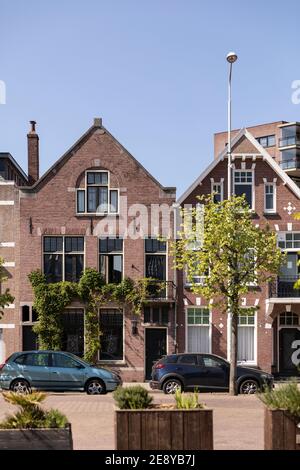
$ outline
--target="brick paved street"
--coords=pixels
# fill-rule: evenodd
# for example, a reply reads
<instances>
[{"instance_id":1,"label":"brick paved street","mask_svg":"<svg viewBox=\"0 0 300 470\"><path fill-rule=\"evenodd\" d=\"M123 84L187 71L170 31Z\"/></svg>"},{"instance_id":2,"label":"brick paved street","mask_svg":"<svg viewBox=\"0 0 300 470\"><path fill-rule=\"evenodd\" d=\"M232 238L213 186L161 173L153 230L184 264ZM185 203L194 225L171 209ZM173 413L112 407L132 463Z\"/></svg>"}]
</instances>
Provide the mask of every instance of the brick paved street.
<instances>
[{"instance_id":1,"label":"brick paved street","mask_svg":"<svg viewBox=\"0 0 300 470\"><path fill-rule=\"evenodd\" d=\"M263 449L263 406L255 396L245 396L231 397L225 394L201 394L201 401L214 410L214 449ZM114 402L111 394L100 396L90 396L79 393L58 393L49 395L45 403L47 407L54 407L65 413L72 424L74 444L74 449L114 449ZM166 396L159 392L152 393L156 402L172 402L174 397ZM4 417L5 413L13 409L6 404L0 394L0 420Z\"/></svg>"}]
</instances>

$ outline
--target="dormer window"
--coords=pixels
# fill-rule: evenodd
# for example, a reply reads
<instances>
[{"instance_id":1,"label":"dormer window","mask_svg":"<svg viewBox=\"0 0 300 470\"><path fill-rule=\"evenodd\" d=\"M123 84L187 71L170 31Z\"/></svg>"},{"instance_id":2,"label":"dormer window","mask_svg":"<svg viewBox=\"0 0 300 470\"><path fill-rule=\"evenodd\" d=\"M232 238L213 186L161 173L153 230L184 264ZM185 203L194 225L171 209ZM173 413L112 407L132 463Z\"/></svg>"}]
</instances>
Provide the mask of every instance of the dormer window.
<instances>
[{"instance_id":1,"label":"dormer window","mask_svg":"<svg viewBox=\"0 0 300 470\"><path fill-rule=\"evenodd\" d=\"M102 215L111 213L115 214L119 212L119 193L118 189L110 189L110 176L109 171L97 170L95 171L87 171L85 177L85 188L81 188L77 189L77 214L93 214Z\"/></svg>"}]
</instances>

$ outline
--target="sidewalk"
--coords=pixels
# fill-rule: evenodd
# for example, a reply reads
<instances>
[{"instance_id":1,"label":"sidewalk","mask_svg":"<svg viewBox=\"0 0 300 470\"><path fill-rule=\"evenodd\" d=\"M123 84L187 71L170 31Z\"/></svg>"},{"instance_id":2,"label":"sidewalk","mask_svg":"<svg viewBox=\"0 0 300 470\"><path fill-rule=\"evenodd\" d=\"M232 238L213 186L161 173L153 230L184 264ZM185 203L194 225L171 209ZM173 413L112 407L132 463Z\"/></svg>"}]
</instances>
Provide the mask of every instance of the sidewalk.
<instances>
[{"instance_id":1,"label":"sidewalk","mask_svg":"<svg viewBox=\"0 0 300 470\"><path fill-rule=\"evenodd\" d=\"M263 449L263 405L255 395L242 395L234 397L222 393L216 394L202 393L199 400L207 405L206 406L214 410L214 449L219 450L244 450ZM53 393L48 395L45 403L46 407L57 408L67 416L72 425L74 448L79 450L114 449L114 402L112 394L97 396L89 396L82 393ZM165 395L161 392L155 391L153 395L155 403L172 403L175 397ZM15 407L6 405L0 393L0 420L8 412L16 411ZM140 384L148 388L149 384ZM124 384L128 386L133 384Z\"/></svg>"}]
</instances>

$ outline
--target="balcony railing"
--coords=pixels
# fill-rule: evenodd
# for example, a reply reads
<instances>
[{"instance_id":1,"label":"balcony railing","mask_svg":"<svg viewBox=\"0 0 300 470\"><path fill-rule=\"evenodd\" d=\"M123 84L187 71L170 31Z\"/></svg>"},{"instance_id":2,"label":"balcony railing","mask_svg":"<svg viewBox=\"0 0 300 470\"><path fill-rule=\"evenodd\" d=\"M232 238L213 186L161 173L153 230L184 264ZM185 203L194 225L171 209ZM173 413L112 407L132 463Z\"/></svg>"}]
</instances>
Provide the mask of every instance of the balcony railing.
<instances>
[{"instance_id":1,"label":"balcony railing","mask_svg":"<svg viewBox=\"0 0 300 470\"><path fill-rule=\"evenodd\" d=\"M296 169L300 169L300 158L293 158L295 159L286 160L282 160L280 163L280 165L283 170Z\"/></svg>"},{"instance_id":2,"label":"balcony railing","mask_svg":"<svg viewBox=\"0 0 300 470\"><path fill-rule=\"evenodd\" d=\"M176 286L173 281L151 280L147 286L147 299L150 300L154 301L167 300L175 300L176 298Z\"/></svg>"},{"instance_id":3,"label":"balcony railing","mask_svg":"<svg viewBox=\"0 0 300 470\"><path fill-rule=\"evenodd\" d=\"M289 146L298 145L300 146L300 136L296 135L297 136L292 136L284 138L280 138L279 141L279 147L285 147Z\"/></svg>"},{"instance_id":4,"label":"balcony railing","mask_svg":"<svg viewBox=\"0 0 300 470\"><path fill-rule=\"evenodd\" d=\"M295 282L300 278L296 276L294 277L281 277L274 280L269 283L269 298L283 298L300 297L300 289L294 289Z\"/></svg>"}]
</instances>

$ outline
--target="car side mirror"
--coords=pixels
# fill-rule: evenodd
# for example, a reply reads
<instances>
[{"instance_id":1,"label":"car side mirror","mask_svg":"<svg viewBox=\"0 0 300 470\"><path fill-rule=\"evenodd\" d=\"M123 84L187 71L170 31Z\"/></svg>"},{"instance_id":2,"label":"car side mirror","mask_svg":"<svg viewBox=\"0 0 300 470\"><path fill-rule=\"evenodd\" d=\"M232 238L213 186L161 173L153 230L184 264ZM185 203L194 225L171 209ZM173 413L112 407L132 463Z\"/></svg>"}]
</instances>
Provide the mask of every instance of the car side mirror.
<instances>
[{"instance_id":1,"label":"car side mirror","mask_svg":"<svg viewBox=\"0 0 300 470\"><path fill-rule=\"evenodd\" d=\"M75 366L77 367L75 368L80 369L84 369L85 367L83 365L79 364Z\"/></svg>"}]
</instances>

